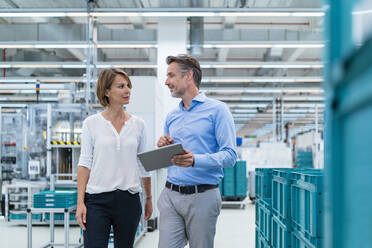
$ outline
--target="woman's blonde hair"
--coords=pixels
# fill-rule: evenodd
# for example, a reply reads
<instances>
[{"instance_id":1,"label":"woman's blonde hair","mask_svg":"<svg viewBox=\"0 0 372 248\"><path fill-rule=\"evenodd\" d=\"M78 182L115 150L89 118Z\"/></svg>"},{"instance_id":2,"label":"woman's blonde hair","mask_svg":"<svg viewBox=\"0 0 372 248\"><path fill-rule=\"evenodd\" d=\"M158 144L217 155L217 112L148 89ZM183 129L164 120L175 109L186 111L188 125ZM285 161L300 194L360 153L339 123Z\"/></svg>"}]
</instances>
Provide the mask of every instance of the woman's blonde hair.
<instances>
[{"instance_id":1,"label":"woman's blonde hair","mask_svg":"<svg viewBox=\"0 0 372 248\"><path fill-rule=\"evenodd\" d=\"M122 70L117 68L110 68L108 69L104 69L100 72L97 83L96 88L96 94L99 101L101 105L106 106L110 105L109 104L109 98L105 95L106 91L110 89L114 81L116 76L119 75L123 76L128 83L128 87L131 89L132 88L132 84L130 79L128 75Z\"/></svg>"}]
</instances>

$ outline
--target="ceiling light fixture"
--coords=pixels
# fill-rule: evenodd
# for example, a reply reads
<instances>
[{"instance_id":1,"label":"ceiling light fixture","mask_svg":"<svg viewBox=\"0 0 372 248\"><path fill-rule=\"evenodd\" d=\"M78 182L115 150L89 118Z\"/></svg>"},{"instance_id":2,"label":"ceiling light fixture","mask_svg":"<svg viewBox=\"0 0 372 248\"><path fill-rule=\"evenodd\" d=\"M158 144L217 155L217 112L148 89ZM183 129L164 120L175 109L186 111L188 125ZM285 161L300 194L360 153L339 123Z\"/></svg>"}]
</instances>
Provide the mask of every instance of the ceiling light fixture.
<instances>
[{"instance_id":1,"label":"ceiling light fixture","mask_svg":"<svg viewBox=\"0 0 372 248\"><path fill-rule=\"evenodd\" d=\"M215 62L211 64L201 64L201 68L208 69L226 68L237 69L247 69L268 68L274 68L295 69L300 69L315 68L313 69L323 68L323 65L320 63L310 63L312 62L306 63L288 63L284 62L270 63L266 62L250 63L233 63L235 62L227 63L219 63Z\"/></svg>"},{"instance_id":2,"label":"ceiling light fixture","mask_svg":"<svg viewBox=\"0 0 372 248\"><path fill-rule=\"evenodd\" d=\"M261 48L265 49L272 48L323 48L325 44L315 43L307 43L303 42L299 43L274 43L274 42L269 44L267 43L234 43L226 44L212 43L214 44L208 43L204 43L201 47L209 49L214 48L252 48L256 49ZM190 48L190 45L188 45L188 48Z\"/></svg>"},{"instance_id":3,"label":"ceiling light fixture","mask_svg":"<svg viewBox=\"0 0 372 248\"><path fill-rule=\"evenodd\" d=\"M96 17L127 17L140 16L141 14L142 13L134 12L90 12L90 15Z\"/></svg>"},{"instance_id":4,"label":"ceiling light fixture","mask_svg":"<svg viewBox=\"0 0 372 248\"><path fill-rule=\"evenodd\" d=\"M166 12L145 12L141 13L142 16L147 17L212 17L217 16L220 14L213 12L173 12L170 11Z\"/></svg>"},{"instance_id":5,"label":"ceiling light fixture","mask_svg":"<svg viewBox=\"0 0 372 248\"><path fill-rule=\"evenodd\" d=\"M97 43L97 48L157 48L157 44L119 44L121 43L113 44L109 44L99 43L98 45Z\"/></svg>"},{"instance_id":6,"label":"ceiling light fixture","mask_svg":"<svg viewBox=\"0 0 372 248\"><path fill-rule=\"evenodd\" d=\"M64 12L21 12L23 13L18 12L14 12L12 13L0 13L0 17L58 17L56 18L66 17L68 13Z\"/></svg>"},{"instance_id":7,"label":"ceiling light fixture","mask_svg":"<svg viewBox=\"0 0 372 248\"><path fill-rule=\"evenodd\" d=\"M97 68L109 68L113 67L118 68L133 68L150 69L156 69L157 67L157 65L155 64L118 64L112 63L114 64L106 63L104 64L97 64Z\"/></svg>"},{"instance_id":8,"label":"ceiling light fixture","mask_svg":"<svg viewBox=\"0 0 372 248\"><path fill-rule=\"evenodd\" d=\"M268 44L202 44L203 48L272 48L273 46L274 45Z\"/></svg>"},{"instance_id":9,"label":"ceiling light fixture","mask_svg":"<svg viewBox=\"0 0 372 248\"><path fill-rule=\"evenodd\" d=\"M361 15L368 14L372 14L372 9L367 9L369 10L365 10L355 11L351 13L354 15Z\"/></svg>"},{"instance_id":10,"label":"ceiling light fixture","mask_svg":"<svg viewBox=\"0 0 372 248\"><path fill-rule=\"evenodd\" d=\"M265 108L269 105L268 104L258 103L249 103L235 104L227 103L227 105L231 108L229 109L244 108Z\"/></svg>"},{"instance_id":11,"label":"ceiling light fixture","mask_svg":"<svg viewBox=\"0 0 372 248\"><path fill-rule=\"evenodd\" d=\"M40 42L36 41L30 42L22 42L16 41L18 42L0 42L0 48L4 48L6 49L13 48L15 49L20 48L29 49L33 48L40 49L56 49L63 48L67 49L72 48L78 48L85 49L89 45L84 42L65 42L67 43L59 42ZM157 44L151 42L147 43L109 43L104 42L97 44L97 48L157 48Z\"/></svg>"},{"instance_id":12,"label":"ceiling light fixture","mask_svg":"<svg viewBox=\"0 0 372 248\"><path fill-rule=\"evenodd\" d=\"M0 48L6 49L19 48L33 48L33 45L21 44L0 44Z\"/></svg>"},{"instance_id":13,"label":"ceiling light fixture","mask_svg":"<svg viewBox=\"0 0 372 248\"><path fill-rule=\"evenodd\" d=\"M278 78L272 77L274 78L257 78L252 80L252 82L259 83L263 83L270 82L277 83L281 82L286 83L292 83L296 82L296 79L290 78Z\"/></svg>"},{"instance_id":14,"label":"ceiling light fixture","mask_svg":"<svg viewBox=\"0 0 372 248\"><path fill-rule=\"evenodd\" d=\"M277 44L273 45L273 48L323 48L324 46L324 44Z\"/></svg>"},{"instance_id":15,"label":"ceiling light fixture","mask_svg":"<svg viewBox=\"0 0 372 248\"><path fill-rule=\"evenodd\" d=\"M324 16L324 9L315 8L311 9L296 9L296 12L292 9L274 8L265 9L261 8L244 9L236 8L235 9L229 8L180 8L171 10L164 8L104 8L99 8L94 11L89 12L89 15L96 17L128 17L132 16L155 17L212 17L217 16L226 17L228 16L255 17L320 17ZM12 9L3 9L0 13L0 17L49 17L53 18L76 17L86 17L88 14L84 8L76 9L58 9L58 11L55 9L33 9L29 8L27 9L22 9L21 11Z\"/></svg>"},{"instance_id":16,"label":"ceiling light fixture","mask_svg":"<svg viewBox=\"0 0 372 248\"><path fill-rule=\"evenodd\" d=\"M86 48L89 46L86 44L35 44L34 43L33 48L64 48Z\"/></svg>"},{"instance_id":17,"label":"ceiling light fixture","mask_svg":"<svg viewBox=\"0 0 372 248\"><path fill-rule=\"evenodd\" d=\"M323 82L323 79L320 77L244 77L240 78L234 77L229 78L227 77L223 78L215 77L207 77L203 79L202 80L203 83L247 83L251 82L260 83L265 83L269 82L274 83L280 83L280 82L284 83L305 82Z\"/></svg>"}]
</instances>

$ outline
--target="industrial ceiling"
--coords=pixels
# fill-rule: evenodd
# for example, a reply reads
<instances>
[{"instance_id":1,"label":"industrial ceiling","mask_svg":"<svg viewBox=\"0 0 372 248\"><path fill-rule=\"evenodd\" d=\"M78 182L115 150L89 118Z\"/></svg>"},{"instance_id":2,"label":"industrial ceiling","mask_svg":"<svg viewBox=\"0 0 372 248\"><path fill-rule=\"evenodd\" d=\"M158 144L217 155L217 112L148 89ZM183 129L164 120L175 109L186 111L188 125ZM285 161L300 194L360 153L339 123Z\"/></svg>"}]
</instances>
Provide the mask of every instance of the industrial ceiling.
<instances>
[{"instance_id":1,"label":"industrial ceiling","mask_svg":"<svg viewBox=\"0 0 372 248\"><path fill-rule=\"evenodd\" d=\"M285 128L289 128L292 134L322 127L324 110L323 69L322 51L324 46L323 33L324 10L320 0L311 1L295 0L207 0L202 1L148 0L97 0L88 5L86 0L68 0L60 1L40 0L36 1L22 0L0 0L0 49L1 53L0 66L0 102L27 102L34 101L34 91L25 88L19 89L17 85L33 84L37 82L51 86L42 92L40 99L46 101L58 101L59 96L84 81L87 68L86 64L87 52L87 13L94 17L97 24L97 53L95 66L98 70L110 66L124 67L130 75L157 75L157 27L159 18L166 16L180 16L188 18L189 26L188 52L199 58L203 71L203 79L201 88L208 96L224 101L229 105L238 129L238 135L246 137L253 143L268 140L281 140L285 138Z\"/></svg>"}]
</instances>

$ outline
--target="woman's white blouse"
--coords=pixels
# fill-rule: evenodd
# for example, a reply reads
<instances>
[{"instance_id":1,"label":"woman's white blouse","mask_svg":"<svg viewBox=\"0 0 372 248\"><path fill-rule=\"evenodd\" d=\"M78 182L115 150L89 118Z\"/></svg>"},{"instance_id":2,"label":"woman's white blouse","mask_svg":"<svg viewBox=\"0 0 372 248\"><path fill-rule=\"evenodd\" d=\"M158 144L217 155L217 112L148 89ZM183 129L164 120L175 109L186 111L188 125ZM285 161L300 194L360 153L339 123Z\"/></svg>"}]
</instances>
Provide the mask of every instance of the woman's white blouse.
<instances>
[{"instance_id":1,"label":"woman's white blouse","mask_svg":"<svg viewBox=\"0 0 372 248\"><path fill-rule=\"evenodd\" d=\"M126 121L119 134L110 121L106 120L102 115L102 113L98 113L85 119L83 123L81 143L82 143L79 162L79 166L84 166L90 170L90 174L86 189L86 192L92 194L113 191L117 189L123 190L127 190L132 193L136 193L141 191L140 177L150 177L149 173L146 171L137 157L137 153L144 151L146 145L144 121L134 115Z\"/></svg>"}]
</instances>

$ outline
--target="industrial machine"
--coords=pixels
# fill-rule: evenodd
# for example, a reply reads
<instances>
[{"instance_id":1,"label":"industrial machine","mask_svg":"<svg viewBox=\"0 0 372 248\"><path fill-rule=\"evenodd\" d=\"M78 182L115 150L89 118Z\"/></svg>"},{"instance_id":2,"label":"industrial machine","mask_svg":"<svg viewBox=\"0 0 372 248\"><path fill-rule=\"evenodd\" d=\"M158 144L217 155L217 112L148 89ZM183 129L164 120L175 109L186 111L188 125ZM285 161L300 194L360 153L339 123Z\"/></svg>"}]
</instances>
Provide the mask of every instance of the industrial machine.
<instances>
[{"instance_id":1,"label":"industrial machine","mask_svg":"<svg viewBox=\"0 0 372 248\"><path fill-rule=\"evenodd\" d=\"M18 110L11 113L0 113L0 142L1 146L0 151L1 174L0 178L4 181L9 181L14 178L23 178L26 176L24 172L26 167L27 152L25 148L25 139L23 136L23 132L26 126L26 113L25 109L16 109Z\"/></svg>"},{"instance_id":2,"label":"industrial machine","mask_svg":"<svg viewBox=\"0 0 372 248\"><path fill-rule=\"evenodd\" d=\"M28 105L27 108L18 109L15 113L3 113L1 117L1 158L2 178L5 183L5 217L7 221L14 221L26 223L26 209L32 207L32 198L34 194L50 187L50 181L51 175L55 176L55 180L54 184L56 188L76 188L76 179L77 167L80 151L80 141L82 122L88 114L81 104L36 104L34 105ZM34 220L43 223L45 216L36 216Z\"/></svg>"}]
</instances>

